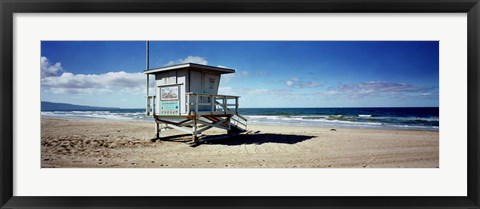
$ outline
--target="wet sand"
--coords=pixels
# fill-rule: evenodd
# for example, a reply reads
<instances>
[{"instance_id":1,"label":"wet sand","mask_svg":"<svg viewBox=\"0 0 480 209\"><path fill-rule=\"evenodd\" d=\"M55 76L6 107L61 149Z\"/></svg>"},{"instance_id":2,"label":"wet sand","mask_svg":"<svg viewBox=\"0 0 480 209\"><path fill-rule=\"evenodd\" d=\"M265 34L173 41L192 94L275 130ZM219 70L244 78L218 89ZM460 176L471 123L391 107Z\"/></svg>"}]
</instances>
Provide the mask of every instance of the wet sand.
<instances>
[{"instance_id":1,"label":"wet sand","mask_svg":"<svg viewBox=\"0 0 480 209\"><path fill-rule=\"evenodd\" d=\"M150 141L154 134L154 123L138 121L123 121L55 118L42 116L41 125L41 162L42 168L70 168L74 167L87 168L131 168L135 167L148 168L369 168L373 167L392 168L404 167L417 168L437 168L439 164L439 133L434 131L387 130L367 129L326 128L297 126L293 127L283 126L255 125L248 125L248 132L235 137L219 140L210 140L196 147L191 147L186 142L190 140L189 136L170 138L165 141ZM214 135L225 134L224 130L211 130L204 133L210 136ZM182 133L174 131L168 131L160 134L164 137Z\"/></svg>"}]
</instances>

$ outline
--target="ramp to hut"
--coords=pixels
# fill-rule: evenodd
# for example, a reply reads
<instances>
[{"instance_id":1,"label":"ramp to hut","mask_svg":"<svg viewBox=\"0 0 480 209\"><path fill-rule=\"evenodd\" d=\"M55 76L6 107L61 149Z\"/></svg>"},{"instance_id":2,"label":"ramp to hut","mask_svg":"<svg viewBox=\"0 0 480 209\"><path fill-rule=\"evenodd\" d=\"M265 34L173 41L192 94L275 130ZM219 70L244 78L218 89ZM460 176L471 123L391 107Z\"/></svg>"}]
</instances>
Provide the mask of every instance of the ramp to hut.
<instances>
[{"instance_id":1,"label":"ramp to hut","mask_svg":"<svg viewBox=\"0 0 480 209\"><path fill-rule=\"evenodd\" d=\"M217 124L218 124L223 127L217 127L223 129L228 130L228 135L233 136L246 131L247 127L247 119L242 116L238 114L233 114L235 115L228 116L226 117L230 119L225 120L220 117L213 116L209 115L201 116L211 121L210 125Z\"/></svg>"}]
</instances>

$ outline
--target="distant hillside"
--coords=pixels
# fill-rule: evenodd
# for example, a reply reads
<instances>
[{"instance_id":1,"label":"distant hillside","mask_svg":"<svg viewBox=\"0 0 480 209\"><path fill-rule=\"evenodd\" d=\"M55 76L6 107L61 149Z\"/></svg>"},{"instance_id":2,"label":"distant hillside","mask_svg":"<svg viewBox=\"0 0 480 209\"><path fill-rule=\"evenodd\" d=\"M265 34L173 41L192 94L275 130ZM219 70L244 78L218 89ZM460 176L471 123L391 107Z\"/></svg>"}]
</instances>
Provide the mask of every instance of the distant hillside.
<instances>
[{"instance_id":1,"label":"distant hillside","mask_svg":"<svg viewBox=\"0 0 480 209\"><path fill-rule=\"evenodd\" d=\"M57 103L42 101L41 104L41 111L73 111L78 110L76 111L95 110L99 110L116 109L120 109L118 108L106 107L102 107L88 106L78 105L63 103Z\"/></svg>"}]
</instances>

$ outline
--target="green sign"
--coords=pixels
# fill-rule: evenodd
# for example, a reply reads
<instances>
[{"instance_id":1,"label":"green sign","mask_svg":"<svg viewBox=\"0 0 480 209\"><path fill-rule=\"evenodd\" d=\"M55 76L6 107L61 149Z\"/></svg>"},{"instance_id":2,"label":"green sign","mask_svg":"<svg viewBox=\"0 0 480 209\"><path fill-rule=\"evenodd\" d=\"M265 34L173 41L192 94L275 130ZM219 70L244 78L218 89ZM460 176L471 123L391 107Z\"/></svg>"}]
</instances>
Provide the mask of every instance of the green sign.
<instances>
[{"instance_id":1,"label":"green sign","mask_svg":"<svg viewBox=\"0 0 480 209\"><path fill-rule=\"evenodd\" d=\"M171 116L180 115L179 106L179 101L177 100L173 101L160 101L160 115L166 115Z\"/></svg>"}]
</instances>

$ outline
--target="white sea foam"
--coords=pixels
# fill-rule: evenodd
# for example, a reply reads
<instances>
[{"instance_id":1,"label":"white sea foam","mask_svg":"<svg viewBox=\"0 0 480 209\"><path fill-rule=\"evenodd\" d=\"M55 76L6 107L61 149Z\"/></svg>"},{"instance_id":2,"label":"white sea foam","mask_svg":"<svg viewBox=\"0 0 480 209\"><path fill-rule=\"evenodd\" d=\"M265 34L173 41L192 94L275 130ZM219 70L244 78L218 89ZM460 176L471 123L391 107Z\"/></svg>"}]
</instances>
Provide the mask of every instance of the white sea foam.
<instances>
[{"instance_id":1,"label":"white sea foam","mask_svg":"<svg viewBox=\"0 0 480 209\"><path fill-rule=\"evenodd\" d=\"M114 113L109 111L54 111L52 112L41 112L41 115L58 117L81 118L107 119L112 120L146 120L149 118L145 117L145 116L143 112L124 112L126 113L118 112Z\"/></svg>"},{"instance_id":2,"label":"white sea foam","mask_svg":"<svg viewBox=\"0 0 480 209\"><path fill-rule=\"evenodd\" d=\"M357 116L363 121L355 121L355 116L348 116L336 115L332 116L328 115L308 115L286 116L260 115L247 115L245 116L250 124L264 124L277 125L300 126L314 126L337 127L366 128L402 129L429 130L438 130L438 126L425 126L409 124L401 125L386 123L377 120L385 120L410 121L414 120L433 121L438 121L438 118L418 118L412 117L408 118L394 117L373 117L370 115L361 115Z\"/></svg>"},{"instance_id":3,"label":"white sea foam","mask_svg":"<svg viewBox=\"0 0 480 209\"><path fill-rule=\"evenodd\" d=\"M421 123L438 121L438 117L425 118L419 117L378 117L370 115L347 116L339 115L257 115L245 115L249 124L265 124L291 126L312 126L335 127L369 128L400 129L431 130L438 130L438 126L431 126L412 123L413 124L407 124L411 121ZM41 112L42 115L49 116L75 118L105 119L112 120L144 120L149 121L153 120L152 117L146 116L143 111L130 112L104 111L54 111L52 112Z\"/></svg>"}]
</instances>

